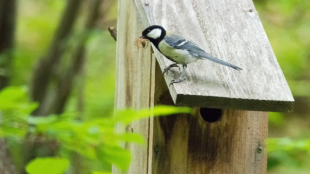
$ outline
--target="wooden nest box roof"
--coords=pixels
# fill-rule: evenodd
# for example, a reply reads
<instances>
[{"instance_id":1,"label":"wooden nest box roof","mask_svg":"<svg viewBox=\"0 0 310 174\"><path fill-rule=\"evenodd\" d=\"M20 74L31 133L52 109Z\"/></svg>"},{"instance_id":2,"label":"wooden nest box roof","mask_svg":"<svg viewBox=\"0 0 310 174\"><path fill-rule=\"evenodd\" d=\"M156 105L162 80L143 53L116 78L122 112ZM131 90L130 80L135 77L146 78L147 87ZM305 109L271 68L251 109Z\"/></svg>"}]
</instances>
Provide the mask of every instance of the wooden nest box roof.
<instances>
[{"instance_id":1,"label":"wooden nest box roof","mask_svg":"<svg viewBox=\"0 0 310 174\"><path fill-rule=\"evenodd\" d=\"M236 1L224 0L220 3L216 1L196 0L192 1L188 0L173 0L169 1L163 0L135 0L137 10L144 27L156 24L162 26L166 29L174 32L196 43L207 52L213 56L238 66L244 70L239 71L205 60L189 64L186 73L187 80L169 87L170 94L176 105L216 108L246 110L288 112L293 110L294 100L284 76L278 63L268 39L252 1L248 0ZM153 47L157 59L162 70L172 62L165 58ZM178 77L179 73L175 67L175 71L170 71L164 77L168 86L171 80Z\"/></svg>"}]
</instances>

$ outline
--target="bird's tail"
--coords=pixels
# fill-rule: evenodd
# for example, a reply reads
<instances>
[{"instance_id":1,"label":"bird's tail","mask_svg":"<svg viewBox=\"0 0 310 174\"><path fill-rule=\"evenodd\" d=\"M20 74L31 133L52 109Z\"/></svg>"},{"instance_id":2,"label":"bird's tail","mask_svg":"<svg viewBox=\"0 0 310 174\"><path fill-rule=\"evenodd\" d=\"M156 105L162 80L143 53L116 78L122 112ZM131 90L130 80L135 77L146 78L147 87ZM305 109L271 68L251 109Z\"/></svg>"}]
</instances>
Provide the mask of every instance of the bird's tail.
<instances>
[{"instance_id":1,"label":"bird's tail","mask_svg":"<svg viewBox=\"0 0 310 174\"><path fill-rule=\"evenodd\" d=\"M243 69L239 67L229 63L213 57L211 55L207 54L203 55L202 57L217 63L230 67L237 70L241 70Z\"/></svg>"}]
</instances>

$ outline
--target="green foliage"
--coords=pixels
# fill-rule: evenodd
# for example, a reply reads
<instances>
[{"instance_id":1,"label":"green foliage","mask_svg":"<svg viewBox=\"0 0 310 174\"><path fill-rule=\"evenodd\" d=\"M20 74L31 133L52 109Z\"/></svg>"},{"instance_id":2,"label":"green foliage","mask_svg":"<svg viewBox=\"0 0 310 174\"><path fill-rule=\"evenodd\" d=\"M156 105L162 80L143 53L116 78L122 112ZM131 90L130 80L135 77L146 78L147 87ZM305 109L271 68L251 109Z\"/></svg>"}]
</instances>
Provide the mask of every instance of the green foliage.
<instances>
[{"instance_id":1,"label":"green foliage","mask_svg":"<svg viewBox=\"0 0 310 174\"><path fill-rule=\"evenodd\" d=\"M59 116L53 115L45 117L37 117L29 116L30 112L34 110L37 104L30 103L27 97L25 88L11 87L4 90L0 93L1 106L0 110L4 121L1 126L0 132L6 137L17 136L24 139L27 132L29 137L34 136L41 139L42 141L57 140L62 147L68 150L76 152L93 161L104 161L115 165L123 171L128 169L131 159L130 151L123 148L122 143L137 143L143 145L144 143L144 139L140 134L114 131L115 126L127 126L130 122L145 118L152 116L160 116L181 113L190 113L192 109L184 107L161 106L157 106L150 110L148 109L136 110L130 109L117 111L115 116L104 117L100 118L92 119L85 121L78 121L75 116L79 114L65 113ZM56 165L64 165L64 160L47 158L49 159L36 159L27 166L27 171L34 174L38 171L42 171L45 167L39 168L35 167L40 165L43 166L52 161ZM16 124L20 125L17 127L11 127ZM50 170L56 174L58 172Z\"/></svg>"},{"instance_id":2,"label":"green foliage","mask_svg":"<svg viewBox=\"0 0 310 174\"><path fill-rule=\"evenodd\" d=\"M291 152L292 151L302 151L306 152L306 154L310 155L310 139L294 140L293 140L289 138L269 138L268 141L268 152L278 151L279 150Z\"/></svg>"},{"instance_id":3,"label":"green foliage","mask_svg":"<svg viewBox=\"0 0 310 174\"><path fill-rule=\"evenodd\" d=\"M310 64L310 10L310 1L300 0L255 0L254 3L269 39L276 56L296 101L295 113L270 113L269 120L269 137L291 137L289 138L270 138L268 141L268 170L274 173L304 173L309 173L309 148L308 146L309 138L308 130L310 121L309 118L309 110L310 104L309 99L310 95L309 91L310 83L310 70L308 65Z\"/></svg>"},{"instance_id":4,"label":"green foliage","mask_svg":"<svg viewBox=\"0 0 310 174\"><path fill-rule=\"evenodd\" d=\"M26 171L30 174L43 174L41 173L48 174L62 174L66 171L69 166L69 162L67 159L59 158L37 158L33 160L26 166Z\"/></svg>"},{"instance_id":5,"label":"green foliage","mask_svg":"<svg viewBox=\"0 0 310 174\"><path fill-rule=\"evenodd\" d=\"M91 174L111 174L113 173L105 172L100 172L96 171Z\"/></svg>"},{"instance_id":6,"label":"green foliage","mask_svg":"<svg viewBox=\"0 0 310 174\"><path fill-rule=\"evenodd\" d=\"M137 111L135 110L125 110L117 111L115 114L115 119L117 122L121 122L127 124L133 121L149 117L150 113L151 114L155 116L168 115L179 113L190 113L191 111L191 109L187 107L180 107L162 106L155 106L157 107L151 110L147 109ZM128 117L128 115L131 115L131 117Z\"/></svg>"},{"instance_id":7,"label":"green foliage","mask_svg":"<svg viewBox=\"0 0 310 174\"><path fill-rule=\"evenodd\" d=\"M283 114L274 112L270 112L269 115L269 124L272 124L274 126L283 126L284 122L284 119Z\"/></svg>"},{"instance_id":8,"label":"green foliage","mask_svg":"<svg viewBox=\"0 0 310 174\"><path fill-rule=\"evenodd\" d=\"M268 141L268 169L271 170L277 167L282 165L287 166L291 166L291 168L297 168L292 171L287 171L286 169L285 173L291 173L294 171L299 170L304 167L305 169L308 164L304 162L307 161L310 155L310 139L293 140L289 138L269 138ZM285 172L280 172L283 173Z\"/></svg>"},{"instance_id":9,"label":"green foliage","mask_svg":"<svg viewBox=\"0 0 310 174\"><path fill-rule=\"evenodd\" d=\"M23 116L27 115L36 108L37 105L33 103L30 103L28 98L27 95L27 88L25 87L10 87L3 89L0 93L0 109L4 112L10 111L15 112L20 115Z\"/></svg>"},{"instance_id":10,"label":"green foliage","mask_svg":"<svg viewBox=\"0 0 310 174\"><path fill-rule=\"evenodd\" d=\"M26 135L27 131L27 125L28 127L26 120L27 116L38 106L36 105L38 104L29 102L29 100L27 96L27 89L24 87L9 87L11 88L6 88L1 91L0 92L0 113L1 123L0 136L3 137L11 136L14 137L23 137Z\"/></svg>"},{"instance_id":11,"label":"green foliage","mask_svg":"<svg viewBox=\"0 0 310 174\"><path fill-rule=\"evenodd\" d=\"M78 153L94 161L105 161L109 163L114 164L122 170L124 171L128 168L131 159L130 152L121 146L122 143L133 143L144 144L143 138L140 134L130 133L116 133L113 128L118 125L123 126L127 126L130 122L144 118L150 117L151 113L154 116L160 116L181 113L189 113L192 111L188 108L183 107L161 106L156 106L151 110L147 109L139 110L135 110L129 109L116 112L115 116L106 117L85 121L76 121L74 117L67 117L63 115L57 118L54 116L39 118L29 117L27 120L36 125L35 133L41 135L45 135L47 139L56 139L65 148Z\"/></svg>"}]
</instances>

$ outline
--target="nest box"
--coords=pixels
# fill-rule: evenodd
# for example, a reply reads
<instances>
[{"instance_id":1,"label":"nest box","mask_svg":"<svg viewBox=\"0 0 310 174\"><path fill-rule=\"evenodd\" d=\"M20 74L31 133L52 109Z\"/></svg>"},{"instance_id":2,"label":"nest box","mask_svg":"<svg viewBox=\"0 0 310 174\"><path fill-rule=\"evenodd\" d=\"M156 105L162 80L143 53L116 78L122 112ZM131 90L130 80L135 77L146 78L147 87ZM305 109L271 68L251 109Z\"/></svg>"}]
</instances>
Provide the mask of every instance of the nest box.
<instances>
[{"instance_id":1,"label":"nest box","mask_svg":"<svg viewBox=\"0 0 310 174\"><path fill-rule=\"evenodd\" d=\"M117 44L117 66L115 108L150 108L158 104L167 104L194 107L195 113L191 115L181 115L151 119L133 123L127 130L143 134L147 140L147 148L143 150L139 147L131 145L125 146L133 152L134 158L128 173L225 173L266 173L266 152L264 144L268 134L268 111L288 112L293 110L294 100L253 4L252 0L168 0L119 0ZM240 67L244 70L238 71L207 60L202 60L188 65L185 81L168 86L171 80L179 77L180 73L177 68L163 76L162 72L171 62L167 59L152 45L143 50L135 48L134 41L146 27L154 24L162 26L198 44L203 49L215 57ZM215 123L207 123L200 118L199 107L223 109L221 120Z\"/></svg>"}]
</instances>

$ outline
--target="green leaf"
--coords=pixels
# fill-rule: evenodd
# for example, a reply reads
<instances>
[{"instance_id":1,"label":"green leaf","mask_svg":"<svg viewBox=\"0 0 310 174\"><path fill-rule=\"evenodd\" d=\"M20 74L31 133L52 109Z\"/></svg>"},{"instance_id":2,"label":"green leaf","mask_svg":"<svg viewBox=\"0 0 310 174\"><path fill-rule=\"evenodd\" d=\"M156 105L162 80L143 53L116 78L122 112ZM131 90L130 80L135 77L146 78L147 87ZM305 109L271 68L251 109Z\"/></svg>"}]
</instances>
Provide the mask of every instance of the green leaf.
<instances>
[{"instance_id":1,"label":"green leaf","mask_svg":"<svg viewBox=\"0 0 310 174\"><path fill-rule=\"evenodd\" d=\"M25 87L8 87L0 91L0 110L14 110L16 114L18 112L20 112L22 114L28 114L32 112L37 106L37 103L31 103L27 95L27 88Z\"/></svg>"},{"instance_id":2,"label":"green leaf","mask_svg":"<svg viewBox=\"0 0 310 174\"><path fill-rule=\"evenodd\" d=\"M93 160L96 160L96 155L95 148L93 148L93 147L89 145L90 146L85 146L77 144L69 143L71 142L59 141L61 142L65 145L63 146L68 149L76 152L83 156Z\"/></svg>"},{"instance_id":3,"label":"green leaf","mask_svg":"<svg viewBox=\"0 0 310 174\"><path fill-rule=\"evenodd\" d=\"M121 141L134 143L143 144L145 143L144 138L142 135L133 133L123 133L125 134L121 134L117 135L118 140L122 140Z\"/></svg>"},{"instance_id":4,"label":"green leaf","mask_svg":"<svg viewBox=\"0 0 310 174\"><path fill-rule=\"evenodd\" d=\"M152 109L132 110L131 109L125 110L116 111L115 117L115 121L117 121L125 123L125 124L137 120L150 117L153 116L161 116L174 114L183 113L191 113L191 108L187 107L183 107L167 106L161 105L163 106L156 106Z\"/></svg>"},{"instance_id":5,"label":"green leaf","mask_svg":"<svg viewBox=\"0 0 310 174\"><path fill-rule=\"evenodd\" d=\"M310 152L310 140L308 139L296 140L292 140L289 138L269 138L267 142L268 144L268 152L279 151L277 150L290 151L297 151L299 150L306 151Z\"/></svg>"},{"instance_id":6,"label":"green leaf","mask_svg":"<svg viewBox=\"0 0 310 174\"><path fill-rule=\"evenodd\" d=\"M122 147L114 146L110 146L106 145L97 151L99 158L105 161L109 162L113 164L124 172L125 171L129 168L130 163L131 159L131 155L129 150L123 149Z\"/></svg>"},{"instance_id":7,"label":"green leaf","mask_svg":"<svg viewBox=\"0 0 310 174\"><path fill-rule=\"evenodd\" d=\"M67 159L61 158L36 158L27 164L26 169L26 171L30 174L62 174L66 171L69 166L69 162Z\"/></svg>"},{"instance_id":8,"label":"green leaf","mask_svg":"<svg viewBox=\"0 0 310 174\"><path fill-rule=\"evenodd\" d=\"M113 174L109 172L105 172L95 171L91 174Z\"/></svg>"},{"instance_id":9,"label":"green leaf","mask_svg":"<svg viewBox=\"0 0 310 174\"><path fill-rule=\"evenodd\" d=\"M27 100L27 94L26 96L27 90L28 89L25 86L21 87L8 87L3 89L0 93L0 105L1 103L3 107L3 104L6 104L2 101L7 100L14 101L23 100Z\"/></svg>"}]
</instances>

